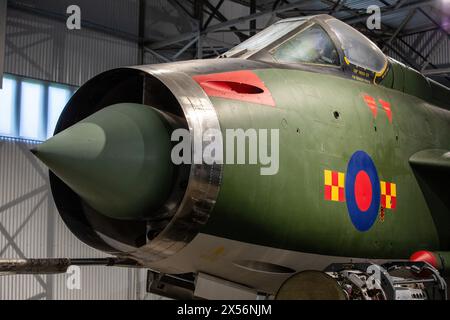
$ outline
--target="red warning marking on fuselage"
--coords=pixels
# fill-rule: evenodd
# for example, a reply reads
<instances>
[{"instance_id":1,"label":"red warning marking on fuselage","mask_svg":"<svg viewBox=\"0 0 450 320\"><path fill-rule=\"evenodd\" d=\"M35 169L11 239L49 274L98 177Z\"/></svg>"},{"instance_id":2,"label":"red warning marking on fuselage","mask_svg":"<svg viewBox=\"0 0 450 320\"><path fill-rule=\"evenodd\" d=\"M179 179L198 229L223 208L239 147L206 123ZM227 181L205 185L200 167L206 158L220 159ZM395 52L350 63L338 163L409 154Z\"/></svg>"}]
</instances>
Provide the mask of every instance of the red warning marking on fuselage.
<instances>
[{"instance_id":1,"label":"red warning marking on fuselage","mask_svg":"<svg viewBox=\"0 0 450 320\"><path fill-rule=\"evenodd\" d=\"M379 99L379 101L382 107L385 111L386 113L390 123L392 123L392 117L391 104L388 102L381 99Z\"/></svg>"},{"instance_id":2,"label":"red warning marking on fuselage","mask_svg":"<svg viewBox=\"0 0 450 320\"><path fill-rule=\"evenodd\" d=\"M374 118L378 117L377 116L378 105L377 100L373 97L367 94L363 94L363 99L367 106L368 106L372 113ZM392 113L391 106L390 102L384 100L380 98L378 101L381 106L385 112L388 118L390 123L392 123Z\"/></svg>"},{"instance_id":3,"label":"red warning marking on fuselage","mask_svg":"<svg viewBox=\"0 0 450 320\"><path fill-rule=\"evenodd\" d=\"M363 98L366 104L372 112L374 118L376 118L377 114L377 104L375 98L372 97L372 96L365 94L364 93Z\"/></svg>"},{"instance_id":4,"label":"red warning marking on fuselage","mask_svg":"<svg viewBox=\"0 0 450 320\"><path fill-rule=\"evenodd\" d=\"M263 82L254 72L247 70L243 70L239 71L236 71L193 76L193 78L203 89L208 96L218 97L223 98L248 102L271 106L275 106L275 102L270 92Z\"/></svg>"}]
</instances>

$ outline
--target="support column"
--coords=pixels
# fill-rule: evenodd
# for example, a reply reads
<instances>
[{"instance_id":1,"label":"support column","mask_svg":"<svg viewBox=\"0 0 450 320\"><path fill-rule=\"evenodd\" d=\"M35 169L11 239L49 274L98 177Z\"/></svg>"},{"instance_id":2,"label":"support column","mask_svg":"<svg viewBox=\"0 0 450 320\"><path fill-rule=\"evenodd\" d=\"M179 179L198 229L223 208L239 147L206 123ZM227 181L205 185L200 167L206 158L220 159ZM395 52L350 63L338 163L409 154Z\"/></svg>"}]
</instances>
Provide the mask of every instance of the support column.
<instances>
[{"instance_id":1,"label":"support column","mask_svg":"<svg viewBox=\"0 0 450 320\"><path fill-rule=\"evenodd\" d=\"M250 27L250 36L252 36L256 34L256 30L257 26L256 24L256 20L254 19L255 20L250 20L249 29ZM256 13L256 0L250 0L250 13L251 15Z\"/></svg>"},{"instance_id":2,"label":"support column","mask_svg":"<svg viewBox=\"0 0 450 320\"><path fill-rule=\"evenodd\" d=\"M146 9L146 0L139 0L139 10L138 31L139 44L138 53L138 64L142 66L145 62L145 31Z\"/></svg>"},{"instance_id":3,"label":"support column","mask_svg":"<svg viewBox=\"0 0 450 320\"><path fill-rule=\"evenodd\" d=\"M197 58L202 60L203 54L202 40L202 36L201 34L203 30L204 17L203 14L203 4L204 6L203 0L195 0L194 3L194 16L197 21L198 25L198 29L197 50Z\"/></svg>"},{"instance_id":4,"label":"support column","mask_svg":"<svg viewBox=\"0 0 450 320\"><path fill-rule=\"evenodd\" d=\"M5 29L6 29L7 7L7 0L0 0L0 90L2 87L2 83L4 68L5 46L5 38L6 34Z\"/></svg>"}]
</instances>

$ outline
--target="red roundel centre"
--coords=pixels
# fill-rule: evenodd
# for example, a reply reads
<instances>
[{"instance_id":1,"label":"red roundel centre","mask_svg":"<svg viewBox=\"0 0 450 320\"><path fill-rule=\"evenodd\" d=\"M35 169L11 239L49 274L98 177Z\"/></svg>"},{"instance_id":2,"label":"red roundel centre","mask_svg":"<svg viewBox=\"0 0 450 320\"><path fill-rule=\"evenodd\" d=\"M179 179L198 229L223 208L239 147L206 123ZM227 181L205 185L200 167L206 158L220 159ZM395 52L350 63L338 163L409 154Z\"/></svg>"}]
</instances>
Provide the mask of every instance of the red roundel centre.
<instances>
[{"instance_id":1,"label":"red roundel centre","mask_svg":"<svg viewBox=\"0 0 450 320\"><path fill-rule=\"evenodd\" d=\"M371 205L372 199L372 184L369 176L364 170L360 170L357 175L355 180L354 191L355 195L356 203L360 211L367 211Z\"/></svg>"}]
</instances>

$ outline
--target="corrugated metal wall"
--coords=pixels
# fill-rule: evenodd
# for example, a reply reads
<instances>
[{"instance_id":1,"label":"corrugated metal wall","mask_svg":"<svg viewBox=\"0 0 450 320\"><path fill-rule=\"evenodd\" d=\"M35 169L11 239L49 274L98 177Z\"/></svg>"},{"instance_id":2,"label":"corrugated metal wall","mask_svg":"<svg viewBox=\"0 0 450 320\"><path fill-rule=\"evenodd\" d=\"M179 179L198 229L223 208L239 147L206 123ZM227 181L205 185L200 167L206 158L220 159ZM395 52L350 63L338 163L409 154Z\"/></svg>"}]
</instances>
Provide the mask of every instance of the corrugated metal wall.
<instances>
[{"instance_id":1,"label":"corrugated metal wall","mask_svg":"<svg viewBox=\"0 0 450 320\"><path fill-rule=\"evenodd\" d=\"M28 150L33 142L23 142L4 138L0 138L0 258L65 257L73 258L88 257L105 257L103 253L89 247L77 239L63 223L56 210L49 187L47 172L45 168ZM65 274L41 276L33 275L7 276L0 276L0 300L5 299L135 299L143 297L143 289L145 278L145 271L121 268L95 267L81 267L81 290L69 290L66 285L69 275Z\"/></svg>"},{"instance_id":2,"label":"corrugated metal wall","mask_svg":"<svg viewBox=\"0 0 450 320\"><path fill-rule=\"evenodd\" d=\"M0 0L0 90L2 87L2 82L4 67L4 62L5 42L5 27L6 17L7 1L5 0Z\"/></svg>"},{"instance_id":3,"label":"corrugated metal wall","mask_svg":"<svg viewBox=\"0 0 450 320\"><path fill-rule=\"evenodd\" d=\"M61 16L66 16L66 11L69 6L76 5L80 7L82 15L82 20L91 23L129 34L133 34L137 35L138 31L138 20L137 20L139 8L139 0L52 0L9 0L10 5L16 5L23 7L42 10ZM167 0L158 0L162 2Z\"/></svg>"},{"instance_id":4,"label":"corrugated metal wall","mask_svg":"<svg viewBox=\"0 0 450 320\"><path fill-rule=\"evenodd\" d=\"M406 43L427 58L433 64L439 66L450 64L450 41L449 37L441 32L429 31L418 34L406 36L403 39ZM397 40L394 45L402 51L409 53L416 64L420 66L424 64L424 59L419 56L405 44ZM402 58L397 54L391 50L387 54L398 60L402 61Z\"/></svg>"},{"instance_id":5,"label":"corrugated metal wall","mask_svg":"<svg viewBox=\"0 0 450 320\"><path fill-rule=\"evenodd\" d=\"M8 9L6 32L6 45L5 72L33 78L79 86L97 74L106 70L121 66L136 65L138 61L138 46L135 42L125 40L83 27L79 30L67 30L65 23L12 9Z\"/></svg>"},{"instance_id":6,"label":"corrugated metal wall","mask_svg":"<svg viewBox=\"0 0 450 320\"><path fill-rule=\"evenodd\" d=\"M102 0L103 6L93 6L90 0L62 0L57 2L49 0L20 0L7 9L6 34L5 72L26 77L79 86L97 74L112 68L137 64L139 60L139 49L135 40L124 40L125 35L132 37L138 32L138 0ZM90 248L75 238L65 226L56 211L48 185L46 169L27 151L30 142L13 141L0 138L0 258L39 257L104 257L102 253ZM82 267L81 290L68 290L66 284L68 274L41 276L0 276L0 299L126 299L149 298L145 294L145 271L99 267ZM57 15L64 17L67 5L78 4L81 8L82 20L90 22L100 27L122 31L120 36L82 26L81 30L68 30L63 19L56 19ZM26 8L54 12L55 18L28 12ZM160 60L147 54L145 63L156 63ZM157 2L146 10L155 11L155 6L163 8L166 4Z\"/></svg>"}]
</instances>

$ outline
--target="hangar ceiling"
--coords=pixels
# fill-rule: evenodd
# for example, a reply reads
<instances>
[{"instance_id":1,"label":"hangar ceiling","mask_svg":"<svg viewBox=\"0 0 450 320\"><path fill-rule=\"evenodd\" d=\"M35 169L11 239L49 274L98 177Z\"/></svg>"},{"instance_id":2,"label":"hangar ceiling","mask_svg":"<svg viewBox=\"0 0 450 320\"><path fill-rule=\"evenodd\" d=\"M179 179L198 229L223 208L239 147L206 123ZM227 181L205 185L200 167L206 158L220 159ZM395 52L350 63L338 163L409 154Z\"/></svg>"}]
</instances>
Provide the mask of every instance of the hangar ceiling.
<instances>
[{"instance_id":1,"label":"hangar ceiling","mask_svg":"<svg viewBox=\"0 0 450 320\"><path fill-rule=\"evenodd\" d=\"M248 15L238 17L228 16L220 13L225 1L221 1L193 0L184 2L185 9L188 2L193 13L199 6L203 8L203 16L198 19L204 22L201 31L204 36L213 33L232 31L236 36L236 41L243 40L251 33L260 30L252 18L264 18L269 17L268 24L276 19L319 14L328 14L340 19L351 25L366 35L379 45L385 53L445 84L449 85L450 65L449 42L450 30L450 0L305 0L301 1L287 0L231 0L248 8ZM150 44L151 49L161 49L174 45L179 41L185 45L194 45L188 41L196 36L194 31L191 38L187 34ZM381 10L381 29L370 30L365 23L370 15L366 9L371 5L377 5ZM212 17L220 22L211 25ZM172 1L178 5L182 6L181 1ZM244 22L248 22L247 26L243 26ZM227 49L225 45L223 50Z\"/></svg>"},{"instance_id":2,"label":"hangar ceiling","mask_svg":"<svg viewBox=\"0 0 450 320\"><path fill-rule=\"evenodd\" d=\"M168 61L217 56L278 19L296 16L320 14L325 13L336 17L355 27L374 41L389 55L422 72L446 85L450 85L450 0L211 0L116 0L113 7L107 0L62 0L57 2L48 0L9 0L7 7L63 21L67 18L64 8L71 4L78 4L82 9L82 26L139 43L142 56L151 55L153 59L141 58L142 62L155 60ZM365 24L369 15L366 9L371 5L378 5L381 10L381 29L369 30Z\"/></svg>"},{"instance_id":3,"label":"hangar ceiling","mask_svg":"<svg viewBox=\"0 0 450 320\"><path fill-rule=\"evenodd\" d=\"M408 65L430 76L446 76L450 75L449 63L441 65L433 63L433 54L439 50L439 46L449 45L450 29L450 0L425 0L421 1L407 0L318 0L304 1L270 0L257 1L251 0L232 0L248 7L255 5L258 11L274 10L288 4L301 3L291 10L278 13L278 17L285 18L301 15L329 14L350 24L372 39L388 54L394 55ZM380 6L382 17L380 30L369 30L366 25L367 9L371 5ZM407 40L414 37L416 43L422 40L435 42L433 47L417 48ZM446 59L450 60L448 54Z\"/></svg>"}]
</instances>

